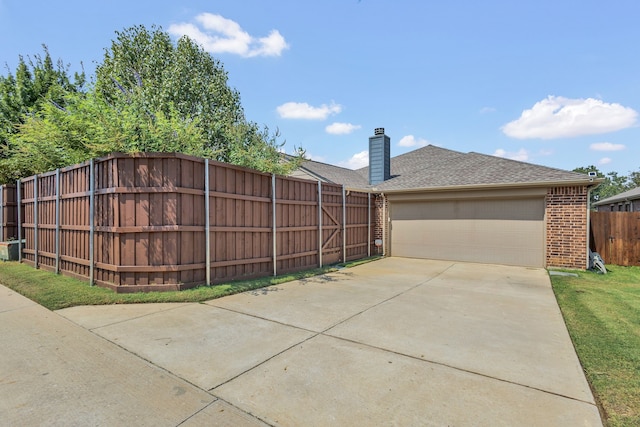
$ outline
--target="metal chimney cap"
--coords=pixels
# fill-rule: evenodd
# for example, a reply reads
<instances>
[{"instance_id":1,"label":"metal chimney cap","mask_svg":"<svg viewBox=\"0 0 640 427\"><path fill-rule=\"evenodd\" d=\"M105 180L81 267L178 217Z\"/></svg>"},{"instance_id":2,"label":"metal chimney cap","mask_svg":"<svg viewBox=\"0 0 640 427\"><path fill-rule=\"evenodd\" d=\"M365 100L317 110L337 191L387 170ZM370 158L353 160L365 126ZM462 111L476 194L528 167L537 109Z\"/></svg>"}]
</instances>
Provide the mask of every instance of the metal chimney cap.
<instances>
[{"instance_id":1,"label":"metal chimney cap","mask_svg":"<svg viewBox=\"0 0 640 427\"><path fill-rule=\"evenodd\" d=\"M381 127L379 128L375 128L374 133L374 135L384 135L385 131L385 129Z\"/></svg>"}]
</instances>

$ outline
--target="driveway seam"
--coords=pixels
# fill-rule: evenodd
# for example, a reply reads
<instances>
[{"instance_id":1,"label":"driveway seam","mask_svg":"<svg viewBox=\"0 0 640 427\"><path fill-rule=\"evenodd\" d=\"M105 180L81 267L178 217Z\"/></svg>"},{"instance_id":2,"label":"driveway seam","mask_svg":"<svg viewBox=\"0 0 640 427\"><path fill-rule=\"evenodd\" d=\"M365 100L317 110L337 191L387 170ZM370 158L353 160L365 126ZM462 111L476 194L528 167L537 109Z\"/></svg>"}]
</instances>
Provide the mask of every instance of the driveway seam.
<instances>
[{"instance_id":1,"label":"driveway seam","mask_svg":"<svg viewBox=\"0 0 640 427\"><path fill-rule=\"evenodd\" d=\"M441 275L454 265L453 264L433 277L432 277L400 292L355 314L344 319L325 329L320 332L312 331L307 329L254 315L236 311L226 308L213 305L210 306L231 311L237 313L291 327L313 333L313 335L273 355L250 368L208 390L209 393L222 386L251 371L256 368L281 355L297 346L302 344L320 335L327 336L336 339L343 339L330 335L326 335L325 332L375 307L401 295L426 283ZM385 351L389 352L388 350L382 349L378 349ZM370 347L377 348L372 346L366 345Z\"/></svg>"},{"instance_id":2,"label":"driveway seam","mask_svg":"<svg viewBox=\"0 0 640 427\"><path fill-rule=\"evenodd\" d=\"M174 310L190 305L200 304L199 303L192 303L175 303L180 305L162 310L151 312L136 316L106 324L90 328L85 327L79 323L77 323L71 320L73 323L78 325L90 331L92 331L107 327L124 323L128 322L133 320L140 319L156 314ZM59 313L57 314L68 319L67 317ZM57 313L59 310L54 311Z\"/></svg>"},{"instance_id":3,"label":"driveway seam","mask_svg":"<svg viewBox=\"0 0 640 427\"><path fill-rule=\"evenodd\" d=\"M369 308L364 309L359 312L352 315L338 322L326 329L319 333L323 334L347 321L352 319L362 314L387 302L398 297L423 285L435 279L443 274L455 265L453 262L452 264L432 277L402 291L388 298L368 307Z\"/></svg>"},{"instance_id":4,"label":"driveway seam","mask_svg":"<svg viewBox=\"0 0 640 427\"><path fill-rule=\"evenodd\" d=\"M263 422L269 426L273 425L233 404L212 393L208 390L197 385L180 375L164 367L159 365L137 353L132 351L116 342L108 339L99 334L93 330L85 328L62 315L58 313L50 311L65 320L88 331L90 333L104 341L112 344L132 355L142 360L148 364L182 381L199 390L201 390L215 399L213 400L180 422L175 426L180 426L219 400L224 402L244 413ZM142 318L155 313L150 313L145 315L136 317L135 319ZM181 307L175 307L165 311L173 310ZM126 322L126 320L114 323L117 324ZM186 305L199 303L187 303ZM133 320L133 318L127 320ZM99 329L99 327L93 329Z\"/></svg>"},{"instance_id":5,"label":"driveway seam","mask_svg":"<svg viewBox=\"0 0 640 427\"><path fill-rule=\"evenodd\" d=\"M433 280L445 272L455 264L453 264L435 276L430 278L387 298L343 319L324 329L319 331L309 329L299 326L272 319L255 314L249 313L235 309L214 304L215 299L205 302L204 304L209 306L258 319L275 323L284 326L295 328L304 331L310 332L317 335L322 334L363 313L369 310L389 301Z\"/></svg>"},{"instance_id":6,"label":"driveway seam","mask_svg":"<svg viewBox=\"0 0 640 427\"><path fill-rule=\"evenodd\" d=\"M211 393L216 389L226 384L247 373L264 364L297 346L302 344L322 334L320 333L313 333L315 334L299 342L292 345L277 353L276 353L250 368L249 368L233 377L228 379L225 381L208 390L207 391L211 394L216 397L218 397Z\"/></svg>"},{"instance_id":7,"label":"driveway seam","mask_svg":"<svg viewBox=\"0 0 640 427\"><path fill-rule=\"evenodd\" d=\"M274 427L274 425L270 423L256 415L249 412L229 402L228 401L217 396L212 396L216 398L216 399L205 406L201 409L195 412L186 418L175 426L178 427L183 425L194 417L208 408L217 402L223 402L228 405L249 416L250 417L255 419L265 424L270 427ZM212 394L205 390L204 391L210 394Z\"/></svg>"},{"instance_id":8,"label":"driveway seam","mask_svg":"<svg viewBox=\"0 0 640 427\"><path fill-rule=\"evenodd\" d=\"M462 368L444 363L407 354L391 350L386 348L373 345L346 338L323 333L318 334L347 342L364 346L382 351L401 356L410 358L419 361L433 364L458 371L480 376L486 378L509 384L515 385L529 389L534 390L579 402L588 404L592 406L597 406L590 402L580 399L555 392L508 380L496 377L486 374Z\"/></svg>"}]
</instances>

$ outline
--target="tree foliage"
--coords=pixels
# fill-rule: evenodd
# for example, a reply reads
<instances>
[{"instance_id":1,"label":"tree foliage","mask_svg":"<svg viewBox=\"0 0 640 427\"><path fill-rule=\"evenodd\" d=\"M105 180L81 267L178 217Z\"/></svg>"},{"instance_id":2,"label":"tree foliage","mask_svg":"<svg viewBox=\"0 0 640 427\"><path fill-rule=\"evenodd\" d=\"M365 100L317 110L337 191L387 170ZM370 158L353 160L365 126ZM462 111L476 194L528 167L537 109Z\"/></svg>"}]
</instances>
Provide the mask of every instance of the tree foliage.
<instances>
[{"instance_id":1,"label":"tree foliage","mask_svg":"<svg viewBox=\"0 0 640 427\"><path fill-rule=\"evenodd\" d=\"M97 66L94 84L84 91L85 75L75 75L75 82L70 81L68 69L59 62L55 68L46 48L44 58L37 56L35 61L25 61L21 58L16 72L0 79L0 183L76 163L113 152L179 152L231 163L264 171L285 174L297 166L304 156L302 149L293 160L284 162L280 153L283 144L277 142L279 134L245 119L239 93L228 86L228 76L221 63L188 38L184 37L173 43L168 34L155 26L150 31L141 25L116 33L116 38L105 52L103 62Z\"/></svg>"},{"instance_id":2,"label":"tree foliage","mask_svg":"<svg viewBox=\"0 0 640 427\"><path fill-rule=\"evenodd\" d=\"M262 128L246 119L240 101L239 93L228 86L228 75L220 62L214 58L188 37L182 37L174 44L167 33L155 27L149 30L142 26L136 26L117 33L110 50L106 51L102 64L96 68L96 91L110 103L117 105L130 102L134 96L140 106L155 114L161 113L179 120L196 123L205 139L200 151L209 153L211 158L268 172L286 173L298 163L282 163L279 151L283 145L277 142L278 132L271 134L266 127ZM190 154L197 154L186 150Z\"/></svg>"},{"instance_id":3,"label":"tree foliage","mask_svg":"<svg viewBox=\"0 0 640 427\"><path fill-rule=\"evenodd\" d=\"M622 175L615 171L609 172L606 174L602 173L596 166L592 165L585 167L578 167L572 171L586 174L590 172L595 172L598 178L602 178L603 182L591 191L591 204L607 198L611 197L628 190L640 186L640 171L631 172L628 176Z\"/></svg>"},{"instance_id":4,"label":"tree foliage","mask_svg":"<svg viewBox=\"0 0 640 427\"><path fill-rule=\"evenodd\" d=\"M73 80L70 75L69 68L59 61L54 65L46 45L43 45L43 55L36 55L32 58L20 56L17 68L13 74L9 69L6 76L0 76L0 182L5 182L14 177L8 170L4 162L22 147L16 147L13 137L20 132L21 126L46 105L51 104L63 106L67 94L80 93L83 89L86 80L84 73L75 73Z\"/></svg>"},{"instance_id":5,"label":"tree foliage","mask_svg":"<svg viewBox=\"0 0 640 427\"><path fill-rule=\"evenodd\" d=\"M177 115L171 108L167 114L161 111L152 116L136 99L115 109L93 91L86 94L68 94L65 100L65 108L53 103L46 103L41 110L29 117L20 127L20 132L12 136L13 146L12 155L3 162L3 171L14 177L21 177L77 163L114 152L184 152L203 157L211 157L213 153L206 149L202 132L197 126L197 121L186 121L177 119Z\"/></svg>"}]
</instances>

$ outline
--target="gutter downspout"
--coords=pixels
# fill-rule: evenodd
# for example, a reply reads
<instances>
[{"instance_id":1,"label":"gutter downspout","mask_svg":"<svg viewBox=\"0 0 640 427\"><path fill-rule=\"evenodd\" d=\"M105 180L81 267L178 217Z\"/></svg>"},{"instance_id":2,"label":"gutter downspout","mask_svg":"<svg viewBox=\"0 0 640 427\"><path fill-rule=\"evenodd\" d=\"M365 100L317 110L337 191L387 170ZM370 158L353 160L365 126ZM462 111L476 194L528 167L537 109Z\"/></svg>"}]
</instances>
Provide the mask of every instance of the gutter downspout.
<instances>
[{"instance_id":1,"label":"gutter downspout","mask_svg":"<svg viewBox=\"0 0 640 427\"><path fill-rule=\"evenodd\" d=\"M587 186L587 225L586 247L587 245L586 258L586 269L589 269L590 259L589 255L590 247L590 243L591 225L590 221L591 203L591 194L592 190L596 188L602 184L602 181L597 183L592 186Z\"/></svg>"},{"instance_id":2,"label":"gutter downspout","mask_svg":"<svg viewBox=\"0 0 640 427\"><path fill-rule=\"evenodd\" d=\"M380 193L382 198L383 210L382 233L382 239L383 257L387 255L387 238L386 240L387 231L388 205L386 201L386 197L384 193Z\"/></svg>"},{"instance_id":3,"label":"gutter downspout","mask_svg":"<svg viewBox=\"0 0 640 427\"><path fill-rule=\"evenodd\" d=\"M587 191L587 219L586 217L587 224L587 228L586 233L587 231L586 242L586 270L589 270L590 258L589 254L590 250L590 237L591 225L590 221L591 203L591 194L592 188L588 186Z\"/></svg>"}]
</instances>

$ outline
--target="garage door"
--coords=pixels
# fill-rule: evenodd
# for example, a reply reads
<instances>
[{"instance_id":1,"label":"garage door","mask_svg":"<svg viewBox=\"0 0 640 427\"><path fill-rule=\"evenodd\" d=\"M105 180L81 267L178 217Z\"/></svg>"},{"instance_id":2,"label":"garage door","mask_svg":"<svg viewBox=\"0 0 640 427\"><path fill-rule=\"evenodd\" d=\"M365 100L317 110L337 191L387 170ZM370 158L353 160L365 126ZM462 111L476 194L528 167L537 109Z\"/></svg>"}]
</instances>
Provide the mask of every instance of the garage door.
<instances>
[{"instance_id":1,"label":"garage door","mask_svg":"<svg viewBox=\"0 0 640 427\"><path fill-rule=\"evenodd\" d=\"M540 198L530 199L458 200L396 202L392 202L390 211L391 223L391 254L394 256L527 266L544 267L545 250L544 199Z\"/></svg>"}]
</instances>

